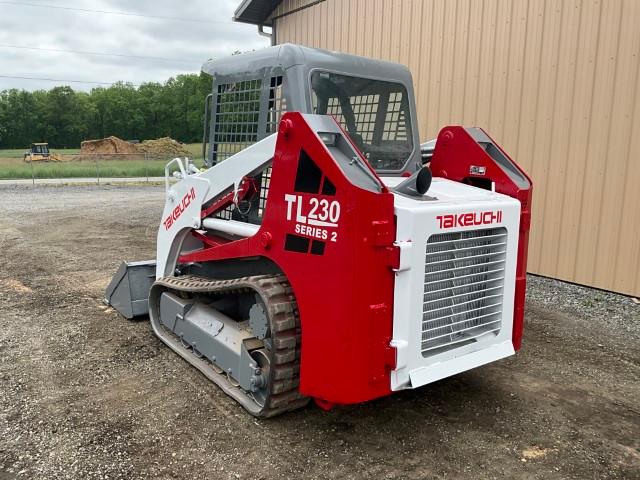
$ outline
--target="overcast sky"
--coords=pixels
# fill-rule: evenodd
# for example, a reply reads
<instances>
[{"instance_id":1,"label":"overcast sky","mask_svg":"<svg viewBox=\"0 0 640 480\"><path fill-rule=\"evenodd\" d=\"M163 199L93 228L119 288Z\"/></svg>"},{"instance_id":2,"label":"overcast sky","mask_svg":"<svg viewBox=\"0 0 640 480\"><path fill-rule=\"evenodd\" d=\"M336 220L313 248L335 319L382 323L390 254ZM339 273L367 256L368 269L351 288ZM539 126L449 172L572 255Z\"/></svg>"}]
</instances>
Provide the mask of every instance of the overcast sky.
<instances>
[{"instance_id":1,"label":"overcast sky","mask_svg":"<svg viewBox=\"0 0 640 480\"><path fill-rule=\"evenodd\" d=\"M235 23L230 19L241 0L16 0L12 1L0 1L0 89L15 88L30 90L51 88L56 85L69 85L78 90L90 90L95 84L87 84L1 78L2 75L73 80L112 82L120 80L137 84L148 81L162 81L181 73L198 72L204 60L230 55L235 50L245 51L269 46L269 39L258 35L256 26ZM199 21L183 21L70 10L58 8L46 8L27 5L43 5L188 19ZM160 59L133 58L87 55L9 47L30 47L164 58Z\"/></svg>"}]
</instances>

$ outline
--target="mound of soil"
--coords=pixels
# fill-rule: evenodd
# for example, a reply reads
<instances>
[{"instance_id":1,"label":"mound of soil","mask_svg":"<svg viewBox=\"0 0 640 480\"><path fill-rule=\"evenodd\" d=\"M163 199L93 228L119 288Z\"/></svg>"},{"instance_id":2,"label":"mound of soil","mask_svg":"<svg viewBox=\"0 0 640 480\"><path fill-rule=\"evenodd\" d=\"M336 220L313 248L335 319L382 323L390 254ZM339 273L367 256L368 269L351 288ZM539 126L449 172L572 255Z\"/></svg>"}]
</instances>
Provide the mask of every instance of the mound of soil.
<instances>
[{"instance_id":1,"label":"mound of soil","mask_svg":"<svg viewBox=\"0 0 640 480\"><path fill-rule=\"evenodd\" d=\"M181 156L179 157L190 156L190 153L183 144L169 137L164 137L159 139L147 140L138 144L131 143L114 136L111 136L103 139L82 141L81 146L81 154L99 154L103 155L110 154L147 154L153 157L163 157L161 158Z\"/></svg>"},{"instance_id":2,"label":"mound of soil","mask_svg":"<svg viewBox=\"0 0 640 480\"><path fill-rule=\"evenodd\" d=\"M140 152L135 145L114 136L111 136L103 139L91 140L83 141L81 144L81 154L135 154Z\"/></svg>"},{"instance_id":3,"label":"mound of soil","mask_svg":"<svg viewBox=\"0 0 640 480\"><path fill-rule=\"evenodd\" d=\"M163 138L152 140L146 140L136 146L139 150L153 156L190 156L190 153L183 144L169 137L163 137Z\"/></svg>"}]
</instances>

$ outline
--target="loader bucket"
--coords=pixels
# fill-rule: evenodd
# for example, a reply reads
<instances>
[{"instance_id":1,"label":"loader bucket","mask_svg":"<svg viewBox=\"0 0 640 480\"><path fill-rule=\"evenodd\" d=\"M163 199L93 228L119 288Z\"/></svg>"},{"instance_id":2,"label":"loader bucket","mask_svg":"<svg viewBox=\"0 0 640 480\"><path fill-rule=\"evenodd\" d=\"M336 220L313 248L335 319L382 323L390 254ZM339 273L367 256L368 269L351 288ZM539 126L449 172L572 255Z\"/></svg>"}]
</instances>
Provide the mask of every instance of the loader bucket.
<instances>
[{"instance_id":1,"label":"loader bucket","mask_svg":"<svg viewBox=\"0 0 640 480\"><path fill-rule=\"evenodd\" d=\"M148 304L148 297L151 286L155 280L156 266L155 260L151 261L123 262L118 269L107 288L105 294L104 302L112 307L124 316L129 319L140 316L147 315L149 311Z\"/></svg>"}]
</instances>

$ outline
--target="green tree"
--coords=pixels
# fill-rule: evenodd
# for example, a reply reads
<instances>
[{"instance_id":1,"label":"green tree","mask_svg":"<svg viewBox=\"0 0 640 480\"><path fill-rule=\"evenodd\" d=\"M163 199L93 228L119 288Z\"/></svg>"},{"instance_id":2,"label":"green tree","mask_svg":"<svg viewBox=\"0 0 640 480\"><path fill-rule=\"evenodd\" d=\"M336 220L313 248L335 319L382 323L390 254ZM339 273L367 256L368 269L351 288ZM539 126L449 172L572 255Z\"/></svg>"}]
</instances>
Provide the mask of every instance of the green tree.
<instances>
[{"instance_id":1,"label":"green tree","mask_svg":"<svg viewBox=\"0 0 640 480\"><path fill-rule=\"evenodd\" d=\"M81 141L91 138L101 138L114 135L124 139L146 139L170 136L182 142L196 142L201 140L204 117L204 99L211 89L212 80L209 75L202 73L179 75L163 83L149 82L138 87L120 82L108 87L93 88L89 93L75 91L69 86L55 87L48 91L41 90L30 92L13 89L0 92L0 148L16 148L27 147L31 142L46 141L53 147L78 147Z\"/></svg>"},{"instance_id":2,"label":"green tree","mask_svg":"<svg viewBox=\"0 0 640 480\"><path fill-rule=\"evenodd\" d=\"M12 89L0 93L0 99L2 115L3 145L7 148L15 148L26 147L33 141L31 137L38 125L38 114L33 94L29 92Z\"/></svg>"},{"instance_id":3,"label":"green tree","mask_svg":"<svg viewBox=\"0 0 640 480\"><path fill-rule=\"evenodd\" d=\"M72 88L67 86L52 88L48 93L44 109L44 117L46 121L45 134L52 147L65 148L78 146L86 137L89 130L88 123L91 116L92 107L89 101L88 94L81 92L74 92Z\"/></svg>"}]
</instances>

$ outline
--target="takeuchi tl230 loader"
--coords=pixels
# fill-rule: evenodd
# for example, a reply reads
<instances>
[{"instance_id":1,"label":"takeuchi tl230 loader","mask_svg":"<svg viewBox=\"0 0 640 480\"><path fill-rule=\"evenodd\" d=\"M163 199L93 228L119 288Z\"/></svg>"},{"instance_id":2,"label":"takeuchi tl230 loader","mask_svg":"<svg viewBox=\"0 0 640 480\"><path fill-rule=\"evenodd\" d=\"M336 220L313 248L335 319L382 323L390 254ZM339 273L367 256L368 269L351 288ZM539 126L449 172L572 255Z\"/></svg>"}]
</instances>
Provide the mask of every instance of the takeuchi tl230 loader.
<instances>
[{"instance_id":1,"label":"takeuchi tl230 loader","mask_svg":"<svg viewBox=\"0 0 640 480\"><path fill-rule=\"evenodd\" d=\"M421 154L412 79L408 68L392 63L287 44L206 63L202 69L213 76L213 90L206 104L207 170L200 172L186 160L174 159L166 167L166 202L157 237L156 261L123 263L106 291L106 301L128 318L148 314L155 335L254 415L264 418L302 407L312 399L322 408L368 401L404 389L411 389L513 355L521 346L532 181L482 129L448 126L439 131L434 150Z\"/></svg>"}]
</instances>

